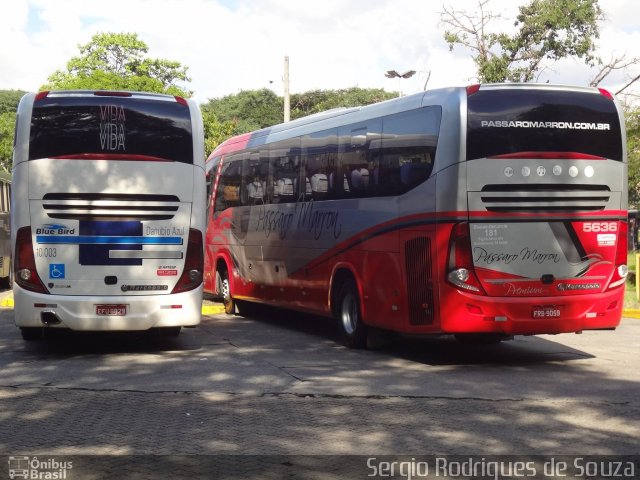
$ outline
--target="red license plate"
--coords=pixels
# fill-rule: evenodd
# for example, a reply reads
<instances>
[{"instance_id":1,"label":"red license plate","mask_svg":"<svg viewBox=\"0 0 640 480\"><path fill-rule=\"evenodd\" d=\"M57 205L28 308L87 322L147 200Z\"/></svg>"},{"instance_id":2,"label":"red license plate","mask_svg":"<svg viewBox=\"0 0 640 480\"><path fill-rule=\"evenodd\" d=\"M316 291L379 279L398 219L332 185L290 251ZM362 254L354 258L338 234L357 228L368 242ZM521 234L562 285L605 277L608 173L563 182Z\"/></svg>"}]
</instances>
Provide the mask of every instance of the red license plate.
<instances>
[{"instance_id":1,"label":"red license plate","mask_svg":"<svg viewBox=\"0 0 640 480\"><path fill-rule=\"evenodd\" d=\"M562 305L542 305L533 307L531 315L533 319L542 319L559 318L562 313Z\"/></svg>"},{"instance_id":2,"label":"red license plate","mask_svg":"<svg viewBox=\"0 0 640 480\"><path fill-rule=\"evenodd\" d=\"M127 305L119 304L104 304L102 305L96 305L96 314L102 316L127 316Z\"/></svg>"}]
</instances>

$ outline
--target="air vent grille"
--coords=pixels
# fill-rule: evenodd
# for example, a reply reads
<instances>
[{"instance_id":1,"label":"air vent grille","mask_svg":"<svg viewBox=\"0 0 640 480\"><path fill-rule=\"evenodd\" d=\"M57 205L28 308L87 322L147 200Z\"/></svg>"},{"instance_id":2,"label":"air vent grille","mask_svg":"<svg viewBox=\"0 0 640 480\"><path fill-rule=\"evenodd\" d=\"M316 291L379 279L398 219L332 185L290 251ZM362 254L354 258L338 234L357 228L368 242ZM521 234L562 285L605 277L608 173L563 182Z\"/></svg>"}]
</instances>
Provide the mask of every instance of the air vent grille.
<instances>
[{"instance_id":1,"label":"air vent grille","mask_svg":"<svg viewBox=\"0 0 640 480\"><path fill-rule=\"evenodd\" d=\"M172 195L118 194L90 194L86 193L78 194L54 193L43 196L43 208L50 218L59 219L91 220L96 221L131 221L154 220L168 220L174 217L179 208L179 197Z\"/></svg>"},{"instance_id":2,"label":"air vent grille","mask_svg":"<svg viewBox=\"0 0 640 480\"><path fill-rule=\"evenodd\" d=\"M406 268L410 323L413 325L423 325L433 323L434 317L432 271L431 244L430 239L425 237L419 237L409 240L405 244L405 262Z\"/></svg>"},{"instance_id":3,"label":"air vent grille","mask_svg":"<svg viewBox=\"0 0 640 480\"><path fill-rule=\"evenodd\" d=\"M607 186L593 185L488 185L483 188L480 194L481 203L489 212L524 212L529 211L533 212L550 211L575 212L597 211L605 209L611 197L611 191Z\"/></svg>"}]
</instances>

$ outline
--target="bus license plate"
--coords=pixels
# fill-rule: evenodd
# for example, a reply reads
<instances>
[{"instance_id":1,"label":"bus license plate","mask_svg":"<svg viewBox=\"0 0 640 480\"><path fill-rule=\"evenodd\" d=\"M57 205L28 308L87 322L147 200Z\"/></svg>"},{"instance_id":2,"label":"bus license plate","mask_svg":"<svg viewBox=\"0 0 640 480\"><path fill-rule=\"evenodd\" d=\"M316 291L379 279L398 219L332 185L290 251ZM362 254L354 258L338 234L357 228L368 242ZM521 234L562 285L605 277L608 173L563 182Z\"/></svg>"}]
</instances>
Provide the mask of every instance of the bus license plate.
<instances>
[{"instance_id":1,"label":"bus license plate","mask_svg":"<svg viewBox=\"0 0 640 480\"><path fill-rule=\"evenodd\" d=\"M561 315L561 305L542 305L540 306L535 306L532 311L532 319L540 319L559 318Z\"/></svg>"},{"instance_id":2,"label":"bus license plate","mask_svg":"<svg viewBox=\"0 0 640 480\"><path fill-rule=\"evenodd\" d=\"M117 304L103 304L101 305L96 305L96 314L102 316L127 316L127 305Z\"/></svg>"}]
</instances>

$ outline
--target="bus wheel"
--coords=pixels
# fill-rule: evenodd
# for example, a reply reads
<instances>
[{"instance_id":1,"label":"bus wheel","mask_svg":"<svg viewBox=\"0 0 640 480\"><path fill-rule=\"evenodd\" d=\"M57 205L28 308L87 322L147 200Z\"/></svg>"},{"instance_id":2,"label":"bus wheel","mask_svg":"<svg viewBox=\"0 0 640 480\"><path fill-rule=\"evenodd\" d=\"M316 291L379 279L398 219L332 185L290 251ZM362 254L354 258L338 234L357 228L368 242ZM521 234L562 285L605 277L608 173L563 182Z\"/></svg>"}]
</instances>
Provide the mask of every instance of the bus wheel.
<instances>
[{"instance_id":1,"label":"bus wheel","mask_svg":"<svg viewBox=\"0 0 640 480\"><path fill-rule=\"evenodd\" d=\"M39 327L21 327L20 329L23 340L28 341L40 340L43 336L43 329Z\"/></svg>"},{"instance_id":2,"label":"bus wheel","mask_svg":"<svg viewBox=\"0 0 640 480\"><path fill-rule=\"evenodd\" d=\"M225 313L230 314L235 314L235 304L231 294L230 282L228 272L226 269L216 271L219 278L220 286L219 290L222 296L222 300L225 308Z\"/></svg>"},{"instance_id":3,"label":"bus wheel","mask_svg":"<svg viewBox=\"0 0 640 480\"><path fill-rule=\"evenodd\" d=\"M349 348L365 348L367 336L366 327L363 323L361 315L359 297L355 282L350 279L344 283L340 289L338 297L337 313L342 336L343 343Z\"/></svg>"}]
</instances>

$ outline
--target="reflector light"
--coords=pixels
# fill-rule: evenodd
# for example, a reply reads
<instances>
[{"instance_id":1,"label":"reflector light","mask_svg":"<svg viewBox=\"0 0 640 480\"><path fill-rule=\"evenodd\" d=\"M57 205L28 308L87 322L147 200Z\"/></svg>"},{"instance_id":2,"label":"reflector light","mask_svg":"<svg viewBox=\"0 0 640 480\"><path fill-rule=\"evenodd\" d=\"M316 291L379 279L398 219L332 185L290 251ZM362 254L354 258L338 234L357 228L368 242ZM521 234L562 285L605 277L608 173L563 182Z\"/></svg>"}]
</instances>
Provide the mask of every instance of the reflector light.
<instances>
[{"instance_id":1,"label":"reflector light","mask_svg":"<svg viewBox=\"0 0 640 480\"><path fill-rule=\"evenodd\" d=\"M120 97L131 97L132 93L130 92L118 91L98 91L94 92L95 97L96 96L101 96Z\"/></svg>"},{"instance_id":2,"label":"reflector light","mask_svg":"<svg viewBox=\"0 0 640 480\"><path fill-rule=\"evenodd\" d=\"M481 84L475 84L466 87L467 95L468 96L470 96L478 92L481 86Z\"/></svg>"},{"instance_id":3,"label":"reflector light","mask_svg":"<svg viewBox=\"0 0 640 480\"><path fill-rule=\"evenodd\" d=\"M174 96L174 97L177 102L178 103L185 106L188 106L187 100L182 97L178 96Z\"/></svg>"},{"instance_id":4,"label":"reflector light","mask_svg":"<svg viewBox=\"0 0 640 480\"><path fill-rule=\"evenodd\" d=\"M481 307L475 305L469 304L467 304L467 308L469 312L469 313L476 314L483 314Z\"/></svg>"},{"instance_id":5,"label":"reflector light","mask_svg":"<svg viewBox=\"0 0 640 480\"><path fill-rule=\"evenodd\" d=\"M603 88L598 88L599 92L604 96L609 99L612 100L614 99L613 95L607 90Z\"/></svg>"},{"instance_id":6,"label":"reflector light","mask_svg":"<svg viewBox=\"0 0 640 480\"><path fill-rule=\"evenodd\" d=\"M37 92L35 99L35 101L38 101L43 99L47 97L49 93L49 91L42 91L38 93Z\"/></svg>"}]
</instances>

